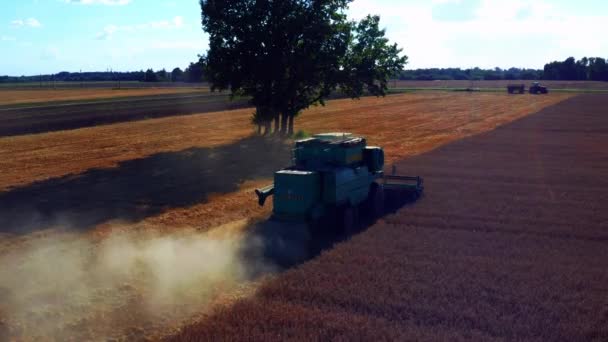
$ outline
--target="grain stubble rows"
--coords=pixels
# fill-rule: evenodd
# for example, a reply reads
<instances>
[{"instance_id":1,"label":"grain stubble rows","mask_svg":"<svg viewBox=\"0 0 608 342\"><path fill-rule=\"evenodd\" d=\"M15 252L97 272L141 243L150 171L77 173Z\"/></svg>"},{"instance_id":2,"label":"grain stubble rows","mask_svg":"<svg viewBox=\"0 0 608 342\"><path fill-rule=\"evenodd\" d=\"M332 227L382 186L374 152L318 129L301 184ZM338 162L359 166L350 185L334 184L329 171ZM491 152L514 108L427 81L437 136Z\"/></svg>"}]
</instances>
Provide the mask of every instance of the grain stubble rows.
<instances>
[{"instance_id":1,"label":"grain stubble rows","mask_svg":"<svg viewBox=\"0 0 608 342\"><path fill-rule=\"evenodd\" d=\"M221 307L201 321L184 329L174 340L253 339L341 339L504 340L608 340L608 182L605 177L608 170L608 119L604 110L608 95L581 95L490 132L455 142L428 153L399 162L399 167L409 173L424 175L426 182L426 194L422 200L383 219L366 231L309 262L262 286L254 296L227 307Z\"/></svg>"},{"instance_id":2,"label":"grain stubble rows","mask_svg":"<svg viewBox=\"0 0 608 342\"><path fill-rule=\"evenodd\" d=\"M253 187L264 184L263 175L270 175L282 158L289 160L289 150L265 140L246 138L253 131L248 121L251 109L147 120L50 133L0 138L0 168L5 171L0 176L0 202L12 208L11 213L32 209L44 218L38 228L49 228L65 222L80 230L83 240L103 241L117 230L134 231L136 237L151 227L171 234L182 229L206 230L226 223L269 214L269 207L259 208L251 194ZM385 147L390 162L425 152L454 140L488 130L571 97L564 94L552 94L547 97L520 96L514 97L503 94L477 94L433 93L396 95L381 99L365 98L359 101L339 100L330 102L328 106L310 110L297 122L298 127L310 132L345 130L368 136L370 143ZM162 320L151 320L139 311L149 287L138 282L126 282L126 297L137 299L116 311L105 312L104 305L80 314L78 321L62 330L72 336L93 339L108 338L107 322L111 322L111 336L143 336L156 338L179 328L184 322L182 314L190 311L174 306ZM390 271L382 273L387 280L373 285L376 293L383 294L386 288L395 293L408 278ZM284 312L298 311L298 305L286 300L283 307L274 307L278 315L267 324L301 324L312 318L304 314L299 322L281 321ZM368 252L377 250L363 243L358 252L362 265L377 266L383 259ZM392 331L383 325L401 327L401 323L379 321L371 315L361 314L357 326L370 319L382 325L373 327L380 335ZM349 280L338 258L335 271L325 281L336 279L338 285ZM314 295L304 295L323 312L340 292L332 290L323 300L323 305L313 302ZM401 297L381 298L388 311L400 307ZM340 331L342 313L333 315L333 330L319 332L328 335ZM1 239L3 246L14 246L19 240L29 241L29 235ZM267 286L278 290L292 275L288 274ZM400 250L385 243L384 250L401 259ZM205 315L209 305L192 300L189 304L200 305L199 315ZM263 158L255 158L255 150L273 152ZM377 274L366 274L363 269L354 273L369 278L377 278ZM19 228L18 220L9 220L9 226ZM33 337L27 329L16 335ZM313 278L303 281L320 288ZM411 173L407 165L399 165L403 172ZM223 181L218 183L218 170L222 170ZM53 236L53 230L39 233ZM218 305L220 311L230 306ZM396 241L404 241L398 236L392 237ZM298 330L300 335L312 333ZM226 290L229 298L233 290ZM43 314L54 315L52 310ZM132 221L144 220L133 225ZM235 325L235 331L243 326ZM86 220L71 220L80 217Z\"/></svg>"}]
</instances>

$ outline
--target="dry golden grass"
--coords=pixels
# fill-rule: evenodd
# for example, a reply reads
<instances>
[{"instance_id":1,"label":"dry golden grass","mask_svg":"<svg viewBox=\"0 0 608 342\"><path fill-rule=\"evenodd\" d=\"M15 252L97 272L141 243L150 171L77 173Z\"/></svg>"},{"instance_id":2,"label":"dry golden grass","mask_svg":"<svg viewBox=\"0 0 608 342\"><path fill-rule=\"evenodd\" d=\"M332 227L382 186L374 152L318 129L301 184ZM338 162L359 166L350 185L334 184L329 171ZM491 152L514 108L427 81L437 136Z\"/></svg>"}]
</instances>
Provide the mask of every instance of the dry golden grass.
<instances>
[{"instance_id":1,"label":"dry golden grass","mask_svg":"<svg viewBox=\"0 0 608 342\"><path fill-rule=\"evenodd\" d=\"M126 89L61 89L51 90L47 89L41 90L6 90L0 89L0 105L10 105L26 103L39 103L55 101L89 100L114 98L136 96L142 96L166 94L175 94L186 93L194 91L199 91L202 89L188 88L164 88Z\"/></svg>"}]
</instances>

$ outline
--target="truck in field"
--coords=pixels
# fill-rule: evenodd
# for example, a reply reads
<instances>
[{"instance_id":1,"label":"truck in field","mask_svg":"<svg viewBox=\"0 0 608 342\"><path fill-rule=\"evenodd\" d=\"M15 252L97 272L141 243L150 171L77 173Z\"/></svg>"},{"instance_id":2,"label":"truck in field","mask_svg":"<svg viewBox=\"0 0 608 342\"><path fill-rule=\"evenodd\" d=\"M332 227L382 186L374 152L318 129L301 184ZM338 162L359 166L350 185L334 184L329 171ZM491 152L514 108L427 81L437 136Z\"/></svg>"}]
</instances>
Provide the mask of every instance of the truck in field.
<instances>
[{"instance_id":1,"label":"truck in field","mask_svg":"<svg viewBox=\"0 0 608 342\"><path fill-rule=\"evenodd\" d=\"M524 84L511 84L507 85L507 90L509 94L512 94L517 93L522 94L525 92L525 88Z\"/></svg>"}]
</instances>

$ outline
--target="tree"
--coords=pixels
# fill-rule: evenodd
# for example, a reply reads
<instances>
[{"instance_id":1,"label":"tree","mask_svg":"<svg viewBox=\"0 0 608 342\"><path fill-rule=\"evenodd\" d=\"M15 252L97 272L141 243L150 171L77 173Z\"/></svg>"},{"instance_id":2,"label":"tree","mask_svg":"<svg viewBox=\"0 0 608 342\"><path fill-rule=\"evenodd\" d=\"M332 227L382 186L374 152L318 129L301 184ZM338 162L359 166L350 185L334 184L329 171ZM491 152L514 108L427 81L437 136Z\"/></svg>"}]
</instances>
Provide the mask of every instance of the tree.
<instances>
[{"instance_id":1,"label":"tree","mask_svg":"<svg viewBox=\"0 0 608 342\"><path fill-rule=\"evenodd\" d=\"M589 58L589 80L600 81L608 81L608 66L605 59L598 57L593 58Z\"/></svg>"},{"instance_id":2,"label":"tree","mask_svg":"<svg viewBox=\"0 0 608 342\"><path fill-rule=\"evenodd\" d=\"M168 80L168 74L164 68L163 69L157 72L156 71L157 81L159 81L164 82Z\"/></svg>"},{"instance_id":3,"label":"tree","mask_svg":"<svg viewBox=\"0 0 608 342\"><path fill-rule=\"evenodd\" d=\"M171 73L171 78L172 82L182 82L184 73L179 67L175 68L174 68Z\"/></svg>"},{"instance_id":4,"label":"tree","mask_svg":"<svg viewBox=\"0 0 608 342\"><path fill-rule=\"evenodd\" d=\"M384 95L389 77L399 71L405 63L407 57L400 57L397 46L388 44L383 31L378 28L379 17L368 17L358 23L348 21L344 12L350 0L300 0L266 1L238 0L232 1L200 0L203 29L209 33L209 50L204 60L206 75L211 84L212 90L230 90L232 95L247 95L255 109L253 123L264 126L266 134L271 131L271 121L275 121L275 132L292 133L294 117L311 105L320 104L335 90L340 89L351 97L358 97L367 92L374 95Z\"/></svg>"},{"instance_id":5,"label":"tree","mask_svg":"<svg viewBox=\"0 0 608 342\"><path fill-rule=\"evenodd\" d=\"M577 78L577 74L578 74L576 62L574 57L569 57L562 63L561 64L559 69L560 71L561 79L568 80L576 80Z\"/></svg>"},{"instance_id":6,"label":"tree","mask_svg":"<svg viewBox=\"0 0 608 342\"><path fill-rule=\"evenodd\" d=\"M195 83L202 82L204 74L204 63L205 59L204 56L199 56L199 60L190 64L186 69L184 73L183 77L186 82Z\"/></svg>"},{"instance_id":7,"label":"tree","mask_svg":"<svg viewBox=\"0 0 608 342\"><path fill-rule=\"evenodd\" d=\"M546 64L543 71L542 79L557 80L602 80L602 71L605 64L605 60L601 58L590 58L584 57L577 61L572 56L562 62L556 61ZM608 78L603 78L603 80L608 80Z\"/></svg>"},{"instance_id":8,"label":"tree","mask_svg":"<svg viewBox=\"0 0 608 342\"><path fill-rule=\"evenodd\" d=\"M152 70L154 69L147 69L145 73L144 80L146 82L156 82L158 81L156 73Z\"/></svg>"}]
</instances>

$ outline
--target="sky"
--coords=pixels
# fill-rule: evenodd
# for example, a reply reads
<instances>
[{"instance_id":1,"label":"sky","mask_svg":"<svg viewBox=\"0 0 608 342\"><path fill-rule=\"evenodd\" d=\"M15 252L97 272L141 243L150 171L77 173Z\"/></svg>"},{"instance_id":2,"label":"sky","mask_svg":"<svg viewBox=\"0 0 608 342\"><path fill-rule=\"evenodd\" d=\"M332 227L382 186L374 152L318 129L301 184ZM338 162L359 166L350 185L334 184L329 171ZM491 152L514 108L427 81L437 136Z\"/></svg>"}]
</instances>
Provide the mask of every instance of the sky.
<instances>
[{"instance_id":1,"label":"sky","mask_svg":"<svg viewBox=\"0 0 608 342\"><path fill-rule=\"evenodd\" d=\"M542 68L545 63L570 57L608 57L608 1L598 0L356 0L351 3L348 13L352 19L360 19L368 14L379 14L389 40L397 43L408 57L407 69L438 67L457 67L506 68L511 67ZM197 0L0 0L0 75L21 75L46 74L64 71L130 71L150 68L171 70L175 67L184 68L207 50L208 40L200 25L200 7Z\"/></svg>"}]
</instances>

